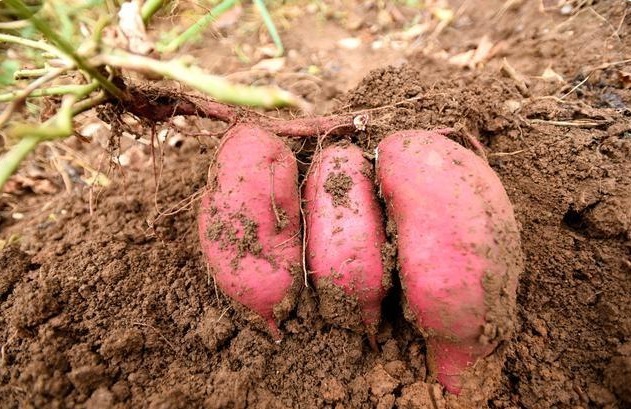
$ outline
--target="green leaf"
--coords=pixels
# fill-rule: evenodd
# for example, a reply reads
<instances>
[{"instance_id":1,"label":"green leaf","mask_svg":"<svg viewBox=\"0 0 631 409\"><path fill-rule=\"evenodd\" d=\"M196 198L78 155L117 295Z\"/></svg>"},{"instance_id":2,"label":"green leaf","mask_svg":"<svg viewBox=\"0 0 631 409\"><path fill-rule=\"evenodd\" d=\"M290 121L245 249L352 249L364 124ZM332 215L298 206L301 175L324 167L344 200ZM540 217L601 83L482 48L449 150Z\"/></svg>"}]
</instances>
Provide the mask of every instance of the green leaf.
<instances>
[{"instance_id":1,"label":"green leaf","mask_svg":"<svg viewBox=\"0 0 631 409\"><path fill-rule=\"evenodd\" d=\"M6 86L14 83L14 74L20 67L19 61L14 60L4 60L0 65L0 85Z\"/></svg>"}]
</instances>

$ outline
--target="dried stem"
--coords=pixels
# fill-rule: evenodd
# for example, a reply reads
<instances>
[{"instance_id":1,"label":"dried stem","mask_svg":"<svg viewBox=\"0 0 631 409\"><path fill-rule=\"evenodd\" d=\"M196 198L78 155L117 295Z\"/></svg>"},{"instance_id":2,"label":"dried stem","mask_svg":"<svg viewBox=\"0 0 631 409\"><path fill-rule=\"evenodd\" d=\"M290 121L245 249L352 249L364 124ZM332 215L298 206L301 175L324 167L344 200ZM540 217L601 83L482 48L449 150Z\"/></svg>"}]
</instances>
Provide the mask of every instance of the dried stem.
<instances>
[{"instance_id":1,"label":"dried stem","mask_svg":"<svg viewBox=\"0 0 631 409\"><path fill-rule=\"evenodd\" d=\"M130 87L128 91L130 95L124 107L127 111L139 117L153 121L166 121L175 115L194 116L215 119L231 124L238 122L251 122L279 136L300 138L301 137L315 137L323 135L338 135L347 134L358 130L354 120L359 116L362 120L357 122L362 123L368 120L367 114L357 115L353 114L303 118L287 120L267 117L242 108L235 107L193 96L184 94L179 94L159 89L148 91Z\"/></svg>"},{"instance_id":2,"label":"dried stem","mask_svg":"<svg viewBox=\"0 0 631 409\"><path fill-rule=\"evenodd\" d=\"M609 124L609 121L599 121L581 120L567 121L547 120L535 119L531 119L527 121L530 124L540 124L558 126L570 127L587 128L585 129L594 128Z\"/></svg>"},{"instance_id":3,"label":"dried stem","mask_svg":"<svg viewBox=\"0 0 631 409\"><path fill-rule=\"evenodd\" d=\"M517 72L508 62L505 57L502 62L501 69L500 67L501 72L513 80L517 88L522 96L526 97L530 97L531 95L530 91L522 75Z\"/></svg>"}]
</instances>

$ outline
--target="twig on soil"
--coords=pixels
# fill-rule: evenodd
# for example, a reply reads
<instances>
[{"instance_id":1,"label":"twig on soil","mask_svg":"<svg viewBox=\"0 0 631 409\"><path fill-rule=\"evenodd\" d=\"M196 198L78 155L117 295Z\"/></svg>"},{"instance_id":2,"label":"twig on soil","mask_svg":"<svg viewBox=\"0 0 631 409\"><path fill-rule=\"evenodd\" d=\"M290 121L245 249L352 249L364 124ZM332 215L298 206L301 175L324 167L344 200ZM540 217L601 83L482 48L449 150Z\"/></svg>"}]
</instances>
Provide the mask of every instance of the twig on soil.
<instances>
[{"instance_id":1,"label":"twig on soil","mask_svg":"<svg viewBox=\"0 0 631 409\"><path fill-rule=\"evenodd\" d=\"M363 114L382 110L391 108L395 108L401 105L420 100L428 96L428 95L435 96L443 96L447 94L441 93L435 94L429 94L421 95L405 99L398 102L392 104L379 106L377 107L360 110L352 112L351 114ZM350 105L345 105L339 109L345 109L350 107Z\"/></svg>"},{"instance_id":2,"label":"twig on soil","mask_svg":"<svg viewBox=\"0 0 631 409\"><path fill-rule=\"evenodd\" d=\"M158 175L157 171L155 153L156 143L160 143L159 142L156 132L156 127L153 123L150 130L150 150L152 162L152 166L154 179L154 184L157 188L159 185ZM157 193L154 193L154 203L157 211Z\"/></svg>"},{"instance_id":3,"label":"twig on soil","mask_svg":"<svg viewBox=\"0 0 631 409\"><path fill-rule=\"evenodd\" d=\"M163 340L173 351L173 352L177 352L176 348L173 345L161 332L154 327L148 324L140 322L131 322L132 325L135 325L147 327L155 331Z\"/></svg>"},{"instance_id":4,"label":"twig on soil","mask_svg":"<svg viewBox=\"0 0 631 409\"><path fill-rule=\"evenodd\" d=\"M593 71L577 84L569 91L560 97L561 101L562 100L571 94L575 91L586 82L587 82L593 72Z\"/></svg>"},{"instance_id":5,"label":"twig on soil","mask_svg":"<svg viewBox=\"0 0 631 409\"><path fill-rule=\"evenodd\" d=\"M615 36L619 38L619 33L623 24L625 20L627 15L628 7L625 7L623 14L617 27L614 33Z\"/></svg>"},{"instance_id":6,"label":"twig on soil","mask_svg":"<svg viewBox=\"0 0 631 409\"><path fill-rule=\"evenodd\" d=\"M219 317L215 320L215 323L218 323L228 311L229 311L230 307L226 307L222 312Z\"/></svg>"},{"instance_id":7,"label":"twig on soil","mask_svg":"<svg viewBox=\"0 0 631 409\"><path fill-rule=\"evenodd\" d=\"M3 352L6 353L6 347L12 343L17 336L18 334L18 329L14 329L14 331L12 331L5 341L2 347Z\"/></svg>"},{"instance_id":8,"label":"twig on soil","mask_svg":"<svg viewBox=\"0 0 631 409\"><path fill-rule=\"evenodd\" d=\"M209 282L212 278L213 284L215 295L218 305L219 304L221 303L221 299L220 299L218 287L213 275L210 270L210 268L207 264L206 268L207 267L208 280ZM207 283L210 284L210 282Z\"/></svg>"},{"instance_id":9,"label":"twig on soil","mask_svg":"<svg viewBox=\"0 0 631 409\"><path fill-rule=\"evenodd\" d=\"M606 24L608 25L612 32L612 36L616 37L619 42L620 38L616 30L613 26L608 20L593 9L593 7L588 7L587 10L589 11Z\"/></svg>"},{"instance_id":10,"label":"twig on soil","mask_svg":"<svg viewBox=\"0 0 631 409\"><path fill-rule=\"evenodd\" d=\"M501 152L491 153L487 156L494 157L498 157L513 156L518 154L523 153L529 150L530 149L522 149L520 150L519 150L511 152Z\"/></svg>"},{"instance_id":11,"label":"twig on soil","mask_svg":"<svg viewBox=\"0 0 631 409\"><path fill-rule=\"evenodd\" d=\"M89 203L89 216L93 216L94 212L95 202L99 203L98 202L99 197L102 190L101 190L96 193L96 198L94 192L95 185L93 182L90 186L88 193ZM105 154L100 154L102 155L99 155L98 167L97 167L99 174L102 174L100 170L104 159Z\"/></svg>"},{"instance_id":12,"label":"twig on soil","mask_svg":"<svg viewBox=\"0 0 631 409\"><path fill-rule=\"evenodd\" d=\"M526 97L530 97L531 95L530 91L523 78L508 62L504 57L500 70L503 73L509 77L514 81L517 88L522 96Z\"/></svg>"},{"instance_id":13,"label":"twig on soil","mask_svg":"<svg viewBox=\"0 0 631 409\"><path fill-rule=\"evenodd\" d=\"M89 160L80 153L65 144L56 144L55 149L59 149L63 151L64 155L63 159L71 162L74 166L78 166L82 168L85 174L90 174L89 180L94 182L90 183L91 188L95 185L106 186L110 183L109 179L98 169L93 167L89 164Z\"/></svg>"},{"instance_id":14,"label":"twig on soil","mask_svg":"<svg viewBox=\"0 0 631 409\"><path fill-rule=\"evenodd\" d=\"M588 129L597 127L605 125L609 123L609 121L601 121L599 122L583 120L567 121L544 120L540 119L531 119L526 121L530 124L542 124L558 126L575 127Z\"/></svg>"},{"instance_id":15,"label":"twig on soil","mask_svg":"<svg viewBox=\"0 0 631 409\"><path fill-rule=\"evenodd\" d=\"M491 157L501 157L512 156L531 151L535 149L545 145L549 148L563 141L572 137L572 134L568 134L556 140L552 141L542 141L535 145L528 146L527 148L511 152L497 152L488 154ZM543 123L547 123L545 120Z\"/></svg>"},{"instance_id":16,"label":"twig on soil","mask_svg":"<svg viewBox=\"0 0 631 409\"><path fill-rule=\"evenodd\" d=\"M68 173L65 168L66 162L61 156L59 152L53 144L47 147L49 148L51 152L50 161L52 166L56 172L60 175L65 188L67 193L71 193L72 189L72 182Z\"/></svg>"}]
</instances>

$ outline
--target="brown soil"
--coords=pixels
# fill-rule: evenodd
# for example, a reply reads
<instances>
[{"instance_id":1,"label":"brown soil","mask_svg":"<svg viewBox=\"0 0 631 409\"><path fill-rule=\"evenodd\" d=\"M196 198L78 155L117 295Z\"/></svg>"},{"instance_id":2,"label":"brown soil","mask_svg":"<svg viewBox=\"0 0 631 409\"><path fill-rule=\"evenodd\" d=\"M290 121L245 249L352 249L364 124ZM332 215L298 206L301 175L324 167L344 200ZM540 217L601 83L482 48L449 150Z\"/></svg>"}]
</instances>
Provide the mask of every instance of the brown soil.
<instances>
[{"instance_id":1,"label":"brown soil","mask_svg":"<svg viewBox=\"0 0 631 409\"><path fill-rule=\"evenodd\" d=\"M631 119L631 90L621 78L628 65L603 65L631 55L627 2L590 2L589 10L568 17L555 13L542 15L534 2L516 3L497 18L502 2L471 1L464 13L467 18L441 34L440 48L454 52L476 47L464 39L489 37L508 42L482 69L464 70L419 53L409 58L409 65L375 70L340 101L346 111L373 108L368 131L349 137L371 154L378 141L393 130L451 127L458 129L457 139L467 133L483 141L491 164L506 187L520 224L526 266L518 290L518 324L513 340L501 347L506 358L496 392L474 405L445 394L427 375L424 338L404 320L395 277L393 289L384 303L383 319L376 338L381 351L373 353L364 336L323 322L312 289L304 289L296 309L280 328L286 336L280 346L245 320L215 288L200 254L196 224L196 207L187 200L204 186L213 151L190 143L164 152L164 169L157 194L151 171L127 172L95 197L78 189L69 194L24 197L23 220L1 219L2 239L17 233L20 243L0 251L0 407L173 408L196 407L219 408L233 407L438 408L450 407L531 408L630 408L631 404ZM530 97L523 96L513 79L499 75L504 56L527 80ZM568 81L553 84L538 77L548 65ZM316 145L295 143L299 158L308 160ZM162 208L179 208L178 212L157 215L156 204Z\"/></svg>"}]
</instances>

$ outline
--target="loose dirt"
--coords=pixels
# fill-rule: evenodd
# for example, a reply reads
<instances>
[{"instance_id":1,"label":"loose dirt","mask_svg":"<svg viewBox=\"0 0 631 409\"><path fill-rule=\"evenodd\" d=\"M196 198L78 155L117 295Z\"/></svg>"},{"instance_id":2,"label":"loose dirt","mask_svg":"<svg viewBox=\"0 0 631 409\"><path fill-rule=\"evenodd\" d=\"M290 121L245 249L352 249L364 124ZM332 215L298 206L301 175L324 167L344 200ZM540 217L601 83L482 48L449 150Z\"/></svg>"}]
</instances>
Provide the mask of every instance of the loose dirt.
<instances>
[{"instance_id":1,"label":"loose dirt","mask_svg":"<svg viewBox=\"0 0 631 409\"><path fill-rule=\"evenodd\" d=\"M352 189L353 183L351 177L342 171L340 172L332 172L327 175L324 186L324 191L330 195L334 206L343 206L347 207L351 204L347 193Z\"/></svg>"},{"instance_id":2,"label":"loose dirt","mask_svg":"<svg viewBox=\"0 0 631 409\"><path fill-rule=\"evenodd\" d=\"M408 129L456 128L454 138L466 145L465 132L477 138L485 145L491 166L498 173L514 205L521 232L526 267L518 288L518 323L513 340L500 348L506 357L496 391L473 406L446 394L429 378L425 363L425 340L403 317L397 278L383 306L383 319L377 335L380 352L372 351L363 335L323 322L313 290L304 288L294 312L280 327L286 337L280 345L245 320L216 289L201 256L196 227L197 202L190 199L204 187L214 149L193 143L166 150L160 186L157 190L150 170L126 173L101 192L78 191L50 196L50 204L37 196L27 200L31 210L23 221L2 220L2 238L18 234L21 241L0 251L0 407L171 408L276 408L299 407L364 408L442 408L461 407L522 408L631 408L631 90L620 78L621 65L604 65L631 54L626 2L590 2L589 8L610 23L611 28L589 10L573 16L542 15L535 4L518 4L493 18L501 3L491 12L474 0L467 8L468 24L447 29L440 41L443 49L464 51L463 38L478 38L486 33L509 44L482 69L464 70L423 54L410 55L408 65L378 69L368 75L339 101L345 112L371 108L368 131L346 137L364 148L368 156L389 131ZM499 75L503 57L527 78L531 97L523 97L513 79ZM537 77L550 64L568 82L555 84ZM314 148L293 142L301 160L310 158Z\"/></svg>"}]
</instances>

